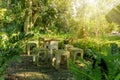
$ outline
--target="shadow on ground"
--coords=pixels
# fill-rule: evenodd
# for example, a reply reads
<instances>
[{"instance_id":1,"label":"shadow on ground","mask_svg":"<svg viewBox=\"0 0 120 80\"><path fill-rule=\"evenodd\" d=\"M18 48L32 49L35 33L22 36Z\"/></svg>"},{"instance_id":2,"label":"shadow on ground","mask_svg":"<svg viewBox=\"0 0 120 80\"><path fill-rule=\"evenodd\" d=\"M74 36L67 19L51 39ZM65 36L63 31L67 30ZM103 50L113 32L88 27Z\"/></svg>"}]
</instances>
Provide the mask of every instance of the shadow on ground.
<instances>
[{"instance_id":1,"label":"shadow on ground","mask_svg":"<svg viewBox=\"0 0 120 80\"><path fill-rule=\"evenodd\" d=\"M62 70L58 71L54 69L51 65L47 64L36 66L32 61L32 56L22 55L21 58L22 61L21 62L17 62L13 61L10 63L8 68L6 72L5 80L74 80L72 73L71 74L69 70Z\"/></svg>"}]
</instances>

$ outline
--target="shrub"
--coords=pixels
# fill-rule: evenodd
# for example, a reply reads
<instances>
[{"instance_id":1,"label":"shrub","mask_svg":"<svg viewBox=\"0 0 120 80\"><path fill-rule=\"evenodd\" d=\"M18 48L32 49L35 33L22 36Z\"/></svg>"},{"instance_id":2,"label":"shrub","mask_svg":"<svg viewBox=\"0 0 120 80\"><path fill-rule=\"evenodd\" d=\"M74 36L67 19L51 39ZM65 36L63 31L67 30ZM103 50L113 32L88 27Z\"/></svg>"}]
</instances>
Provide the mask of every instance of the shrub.
<instances>
[{"instance_id":1,"label":"shrub","mask_svg":"<svg viewBox=\"0 0 120 80\"><path fill-rule=\"evenodd\" d=\"M80 68L77 66L72 62L69 64L71 64L70 67L71 67L70 69L74 74L76 78L76 80L101 80L101 76L100 67L97 65L101 62L101 58L103 58L105 60L106 64L108 67L108 72L109 72L107 76L106 74L106 79L108 80L112 80L116 79L119 80L120 78L119 76L120 72L119 73L120 69L120 55L117 51L115 54L111 54L111 45L109 44L113 43L118 45L119 47L119 45L118 41L114 41L102 40L103 39L99 40L89 38L85 39L81 39L74 43L72 44L75 46L81 48L85 50L86 49L91 49L92 51L96 56L97 61L95 67L94 71L92 68L92 64L91 60L89 65L88 63L84 68ZM85 52L84 54L86 54ZM83 63L85 63L84 61Z\"/></svg>"}]
</instances>

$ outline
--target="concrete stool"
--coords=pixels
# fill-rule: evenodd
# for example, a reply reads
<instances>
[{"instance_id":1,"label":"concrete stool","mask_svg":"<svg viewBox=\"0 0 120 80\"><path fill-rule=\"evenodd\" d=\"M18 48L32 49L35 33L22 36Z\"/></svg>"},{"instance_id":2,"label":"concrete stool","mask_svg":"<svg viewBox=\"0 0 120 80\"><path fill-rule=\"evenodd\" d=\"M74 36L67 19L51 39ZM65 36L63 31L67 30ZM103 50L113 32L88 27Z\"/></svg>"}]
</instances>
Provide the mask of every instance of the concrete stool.
<instances>
[{"instance_id":1,"label":"concrete stool","mask_svg":"<svg viewBox=\"0 0 120 80\"><path fill-rule=\"evenodd\" d=\"M60 70L58 69L63 69L64 68L69 69L69 64L70 52L65 50L54 50L54 52L52 62L52 66L56 68L54 69Z\"/></svg>"},{"instance_id":2,"label":"concrete stool","mask_svg":"<svg viewBox=\"0 0 120 80\"><path fill-rule=\"evenodd\" d=\"M44 42L44 48L45 48L49 49L51 57L51 61L52 60L53 54L53 50L58 50L58 44L59 40L53 39L45 39Z\"/></svg>"},{"instance_id":3,"label":"concrete stool","mask_svg":"<svg viewBox=\"0 0 120 80\"><path fill-rule=\"evenodd\" d=\"M69 44L65 44L67 45L64 45L64 49L67 50L70 48L73 48L74 46Z\"/></svg>"},{"instance_id":4,"label":"concrete stool","mask_svg":"<svg viewBox=\"0 0 120 80\"><path fill-rule=\"evenodd\" d=\"M37 47L37 43L33 42L29 42L29 44L28 42L26 46L27 50L26 48L28 56L31 55L31 50L32 52L33 48Z\"/></svg>"},{"instance_id":5,"label":"concrete stool","mask_svg":"<svg viewBox=\"0 0 120 80\"><path fill-rule=\"evenodd\" d=\"M69 48L68 51L70 51L70 57L74 62L78 61L78 60L80 57L83 58L83 49L72 47L74 48Z\"/></svg>"},{"instance_id":6,"label":"concrete stool","mask_svg":"<svg viewBox=\"0 0 120 80\"><path fill-rule=\"evenodd\" d=\"M33 53L34 53L33 56L33 62L34 62L38 65L41 63L47 63L48 62L50 58L50 54L48 49L42 48L34 48Z\"/></svg>"}]
</instances>

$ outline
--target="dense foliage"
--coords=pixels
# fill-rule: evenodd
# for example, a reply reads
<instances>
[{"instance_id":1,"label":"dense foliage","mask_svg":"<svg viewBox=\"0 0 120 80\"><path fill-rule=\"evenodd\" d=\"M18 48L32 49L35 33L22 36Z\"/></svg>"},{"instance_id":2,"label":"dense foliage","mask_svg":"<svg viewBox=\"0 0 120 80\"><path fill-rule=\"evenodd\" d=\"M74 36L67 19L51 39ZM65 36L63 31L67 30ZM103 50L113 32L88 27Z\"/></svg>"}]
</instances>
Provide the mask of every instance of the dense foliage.
<instances>
[{"instance_id":1,"label":"dense foliage","mask_svg":"<svg viewBox=\"0 0 120 80\"><path fill-rule=\"evenodd\" d=\"M83 80L100 80L101 78L100 66L97 65L101 62L101 58L105 60L107 66L109 66L108 69L109 73L106 77L107 80L114 80L112 79L119 80L120 78L120 58L119 60L120 54L120 48L119 50L120 45L119 41L120 37L118 32L120 32L119 23L120 8L119 4L119 0L0 0L0 78L2 74L3 75L9 63L13 60L17 60L21 53L25 52L27 42L32 39L34 40L39 38L40 37L51 37L58 38L58 36L61 40L69 38L73 38L73 42L70 43L79 48L85 49L83 50L89 49L92 51L92 55L96 56L97 62L97 63L94 70L92 68L92 62L91 58L89 63L83 59L79 59L85 66L84 68L80 68L73 63L72 61L70 62L71 70L75 74L76 80L79 80L83 78ZM113 45L117 43L117 49L115 45L115 49L112 51L111 43ZM62 46L63 43L62 40L59 44ZM86 50L85 55L89 55L87 51Z\"/></svg>"},{"instance_id":2,"label":"dense foliage","mask_svg":"<svg viewBox=\"0 0 120 80\"><path fill-rule=\"evenodd\" d=\"M75 75L76 79L77 80L78 80L82 78L82 80L86 79L89 80L101 80L101 75L102 75L101 71L101 67L99 65L101 62L101 58L105 60L108 70L108 75L106 75L106 80L119 80L120 78L120 66L119 68L120 64L120 53L118 45L119 47L120 45L119 41L112 41L106 40L108 41L102 40L97 40L96 42L96 39L87 39L87 41L85 40L80 40L76 43L73 45L75 46L86 49L91 49L92 51L91 55L89 51L88 53L85 49L84 53L85 51L84 55L87 55L90 60L91 58L90 62L86 62L85 60L81 59L80 60L84 65L86 67L81 68L77 66L71 61L70 66L71 64L71 72L72 70ZM93 54L96 58L96 63L94 68L92 67L93 65L93 61L91 57L88 56L92 56ZM104 65L103 63L102 65Z\"/></svg>"}]
</instances>

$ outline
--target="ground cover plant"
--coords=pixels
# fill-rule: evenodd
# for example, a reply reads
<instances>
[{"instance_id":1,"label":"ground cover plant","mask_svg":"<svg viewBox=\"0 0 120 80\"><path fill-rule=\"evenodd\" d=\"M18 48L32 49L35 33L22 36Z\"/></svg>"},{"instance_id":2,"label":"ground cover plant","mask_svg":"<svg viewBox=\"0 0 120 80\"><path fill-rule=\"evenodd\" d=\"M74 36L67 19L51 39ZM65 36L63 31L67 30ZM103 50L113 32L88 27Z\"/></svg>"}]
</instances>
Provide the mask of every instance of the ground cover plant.
<instances>
[{"instance_id":1,"label":"ground cover plant","mask_svg":"<svg viewBox=\"0 0 120 80\"><path fill-rule=\"evenodd\" d=\"M66 45L70 48L78 49L81 50L81 55L83 50L84 55L80 58L79 58L78 62L74 62L70 56L70 61L68 61L71 69L67 70L73 73L71 74L75 76L75 80L120 80L120 24L120 1L118 0L0 0L0 79L4 79L4 76L9 75L7 74L7 70L9 67L10 63L14 63L15 60L16 62L15 67L17 63L20 64L19 67L21 70L20 65L24 69L23 67L28 68L24 63L29 65L32 70L32 67L30 66L34 66L35 70L39 72L36 73L45 74L50 77L53 78L54 74L55 73L59 73L60 72L55 69L52 68L54 67L50 67L51 72L53 71L54 73L47 72L44 72L44 70L47 70L45 66L49 67L47 63L43 68L34 65L36 64L32 61L34 53L33 54L32 50L37 47L38 49L42 47L43 49L46 44L49 49L48 53L49 52L53 52L50 47L49 42L45 44L45 42L49 41L48 39L59 41L58 43L58 47L57 49L67 50ZM61 77L63 73L60 73L61 74L56 76L57 78L62 79ZM26 59L25 58L25 63L23 57L26 56L30 59ZM81 63L77 66L76 63ZM52 60L54 56L55 58L55 55L53 55ZM37 55L37 57L39 53L38 51ZM40 72L41 71L42 68L43 72ZM56 62L55 60L54 58L54 62ZM41 77L43 77L45 80L44 76Z\"/></svg>"},{"instance_id":2,"label":"ground cover plant","mask_svg":"<svg viewBox=\"0 0 120 80\"><path fill-rule=\"evenodd\" d=\"M116 43L118 43L117 41L113 43L111 42L113 41L104 41L106 40L95 41L92 39L88 39L86 40L80 40L80 42L77 42L77 45L76 43L73 45L83 48L83 47L86 48L92 49L91 50L96 57L96 63L94 68L92 68L93 64L94 59L93 61L92 58L93 57L89 57L90 55L91 54L87 53L84 54L88 54L88 58L90 58L91 58L90 63L86 63L88 62L80 59L80 61L82 61L86 66L84 68L80 68L71 62L71 69L74 73L76 77L77 80L81 79L83 80L87 79L88 80L101 80L103 74L104 76L105 74L104 79L107 80L119 80L120 68L117 66L120 66L119 60L120 61L119 47L117 47L117 50L115 51L112 51L112 48L110 44L117 44L119 46L120 45ZM114 49L115 50L115 46ZM102 68L102 72L101 70Z\"/></svg>"}]
</instances>

